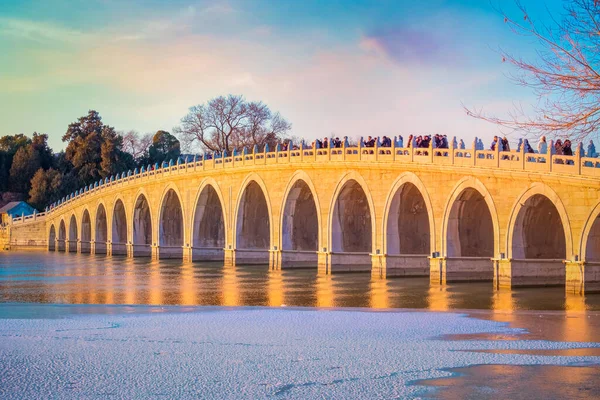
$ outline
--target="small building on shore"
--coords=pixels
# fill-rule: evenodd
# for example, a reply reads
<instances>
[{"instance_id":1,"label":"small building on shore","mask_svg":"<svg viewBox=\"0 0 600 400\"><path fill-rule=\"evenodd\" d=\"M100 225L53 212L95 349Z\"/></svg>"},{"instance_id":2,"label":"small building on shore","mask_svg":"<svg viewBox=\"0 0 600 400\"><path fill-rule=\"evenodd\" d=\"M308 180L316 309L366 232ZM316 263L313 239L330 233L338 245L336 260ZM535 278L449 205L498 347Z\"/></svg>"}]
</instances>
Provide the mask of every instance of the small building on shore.
<instances>
[{"instance_id":1,"label":"small building on shore","mask_svg":"<svg viewBox=\"0 0 600 400\"><path fill-rule=\"evenodd\" d=\"M14 201L8 203L1 208L0 209L0 224L4 225L9 223L12 218L31 215L36 211L34 207L23 201Z\"/></svg>"}]
</instances>

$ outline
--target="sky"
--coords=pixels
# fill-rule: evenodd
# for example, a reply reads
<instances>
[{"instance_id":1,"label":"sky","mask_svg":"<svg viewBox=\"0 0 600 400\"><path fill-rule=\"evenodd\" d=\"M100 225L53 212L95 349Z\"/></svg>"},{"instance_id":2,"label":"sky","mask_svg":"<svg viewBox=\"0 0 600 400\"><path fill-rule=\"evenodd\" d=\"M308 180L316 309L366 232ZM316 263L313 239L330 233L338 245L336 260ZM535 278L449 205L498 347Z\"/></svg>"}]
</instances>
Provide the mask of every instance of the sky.
<instances>
[{"instance_id":1,"label":"sky","mask_svg":"<svg viewBox=\"0 0 600 400\"><path fill-rule=\"evenodd\" d=\"M106 123L121 131L135 130L142 133L173 129L192 105L202 104L219 95L240 94L251 100L261 100L292 123L292 135L308 139L327 136L400 135L442 133L471 141L476 136L486 139L503 132L496 126L466 116L462 104L502 117L517 104L526 107L535 101L532 93L511 83L507 76L512 70L498 53L499 47L526 58L535 58L536 43L512 33L503 20L500 9L519 19L521 15L512 2L487 0L373 1L330 0L278 1L211 1L27 0L0 0L0 134L46 132L55 151L65 147L61 140L69 124L95 108ZM562 10L561 0L522 0L530 16L548 19L548 12L559 16Z\"/></svg>"}]
</instances>

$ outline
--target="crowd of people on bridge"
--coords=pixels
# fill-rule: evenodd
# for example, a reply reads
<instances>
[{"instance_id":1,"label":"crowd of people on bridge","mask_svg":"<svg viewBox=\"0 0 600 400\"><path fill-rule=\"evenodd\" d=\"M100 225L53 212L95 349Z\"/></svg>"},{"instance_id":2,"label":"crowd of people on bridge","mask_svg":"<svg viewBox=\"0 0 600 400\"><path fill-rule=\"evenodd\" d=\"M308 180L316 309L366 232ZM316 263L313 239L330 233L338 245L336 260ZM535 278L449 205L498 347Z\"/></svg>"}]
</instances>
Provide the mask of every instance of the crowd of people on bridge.
<instances>
[{"instance_id":1,"label":"crowd of people on bridge","mask_svg":"<svg viewBox=\"0 0 600 400\"><path fill-rule=\"evenodd\" d=\"M380 137L370 136L358 143L367 149L376 147L391 148L393 143L395 148L410 148L427 149L431 147L437 149L449 149L450 145L447 135L438 134L432 135L421 135L415 136L410 134L405 144L403 136L391 137L384 135ZM309 148L323 149L332 148L352 147L358 145L349 140L348 135L342 138L336 137L317 139L312 142ZM516 151L531 154L548 154L548 144L546 136L542 136L538 142L535 150L528 140L520 137L516 146ZM552 154L556 155L573 156L576 150L572 148L572 142L568 139L554 141ZM499 152L511 152L511 146L507 137L494 136L488 150L494 151L498 148ZM583 145L579 144L581 157L598 157L594 143L591 139L585 151ZM278 150L282 151L306 149L306 145L293 144L290 140L278 145ZM466 146L464 141L452 138L453 149L465 150ZM227 155L216 152L211 152L204 155L206 159L220 158ZM475 139L474 145L476 150L486 150L482 139ZM502 155L503 159L508 159L509 155ZM424 150L421 154L428 154Z\"/></svg>"},{"instance_id":2,"label":"crowd of people on bridge","mask_svg":"<svg viewBox=\"0 0 600 400\"><path fill-rule=\"evenodd\" d=\"M449 149L449 141L447 135L440 134L415 136L411 134L405 144L403 136L391 138L385 135L380 137L368 136L357 143L352 143L346 135L341 139L337 137L317 139L311 143L310 148L302 142L298 145L289 140L278 145L276 151L297 150L311 148L322 149L331 148L354 147L360 144L367 149L376 147L391 148L393 143L395 148L408 148L427 149L431 147L437 149ZM548 154L548 144L546 136L541 136L537 144L537 148L533 149L527 138L519 138L516 148L516 152L523 152L529 154L537 154L541 155ZM553 155L573 156L576 150L572 149L572 142L568 139L557 139L553 144ZM507 137L494 136L488 150L504 152L511 152L511 147ZM594 142L590 140L585 151L583 145L579 144L580 155L583 157L598 158ZM229 154L218 152L207 152L201 156L207 160L223 158ZM463 139L452 138L453 149L463 150L467 149ZM474 144L475 150L486 151L482 139L476 138ZM533 156L528 161L546 162L544 156ZM179 158L186 162L192 161L196 156L192 155L185 155ZM554 159L555 163L573 164L573 160ZM502 154L501 159L510 159L512 155ZM416 154L428 155L427 150L421 150ZM447 156L448 152L438 152L434 154ZM148 170L155 170L155 165L149 165ZM234 156L240 152L236 150ZM365 150L371 153L373 150ZM485 154L479 156L485 158ZM265 151L269 152L268 147ZM492 156L488 154L488 158Z\"/></svg>"},{"instance_id":3,"label":"crowd of people on bridge","mask_svg":"<svg viewBox=\"0 0 600 400\"><path fill-rule=\"evenodd\" d=\"M517 145L517 152L521 152L521 149L524 153L533 154L548 154L548 144L546 136L541 136L537 144L537 151L533 149L527 139L520 138ZM552 154L556 155L573 156L577 149L572 149L572 143L570 139L565 139L563 142L560 138L553 143ZM583 148L583 144L579 143L579 152L582 157L594 158L598 157L593 140L590 140L586 149ZM500 146L499 151L510 151L510 146L507 138L505 136L501 139L495 135L490 146L490 150L496 150L496 146ZM563 163L563 160L557 159L555 163ZM572 160L568 160L567 164L573 164ZM483 145L482 143L478 146L483 150ZM540 161L544 162L543 157Z\"/></svg>"},{"instance_id":4,"label":"crowd of people on bridge","mask_svg":"<svg viewBox=\"0 0 600 400\"><path fill-rule=\"evenodd\" d=\"M331 148L354 147L359 144L366 148L391 148L393 143L395 148L408 148L427 149L431 147L437 149L449 149L450 145L447 135L438 134L432 135L421 135L415 136L411 134L405 143L402 135L392 138L385 135L380 137L368 136L357 143L352 143L346 135L341 139L337 137L326 137L314 140L309 147L303 143L295 144L288 140L276 146L278 151L298 150L310 148L323 149ZM519 138L516 148L516 152L523 152L529 154L548 154L548 143L545 135L539 138L536 149L534 149L527 138ZM572 148L572 142L568 139L557 139L553 145L552 155L573 156L576 150ZM511 152L511 146L507 137L494 136L492 142L487 150L505 152ZM593 158L598 157L593 140L590 140L586 150L581 143L579 147L581 156ZM206 159L214 159L221 158L228 155L218 152L207 152L202 156ZM465 150L466 146L464 141L453 138L452 143L454 149ZM476 138L474 144L475 150L486 150L482 139ZM531 161L545 162L545 158L539 156ZM501 159L510 159L511 155L503 154ZM427 150L421 150L418 154L428 155ZM556 159L554 163L564 163L564 160ZM436 152L437 155L447 155L447 152ZM566 164L572 164L572 160L568 160ZM234 155L240 152L235 150Z\"/></svg>"},{"instance_id":5,"label":"crowd of people on bridge","mask_svg":"<svg viewBox=\"0 0 600 400\"><path fill-rule=\"evenodd\" d=\"M373 147L389 148L393 146L400 149L413 148L419 149L416 154L429 155L428 151L423 149L449 149L450 145L447 135L440 134L415 136L410 134L405 145L402 135L392 138L385 136L378 137L368 136L365 141L361 138L358 143L351 143L348 136L331 138L326 137L313 141L309 148L303 141L299 144L294 144L289 140L277 145L276 151L296 150L313 148L320 149L363 146L368 154L374 154ZM570 139L558 139L552 144L551 155L568 156L564 158L558 157L553 159L556 164L574 165L574 160L567 157L575 155L578 151L581 157L592 158L599 158L594 143L591 139L585 149L581 142L574 150ZM538 162L545 163L549 151L549 144L545 136L541 136L535 150L526 138L519 138L516 148L516 153L537 154L526 157L528 162ZM494 136L488 150L506 153L511 152L511 147L507 137ZM148 165L148 170L154 170L175 163L195 161L197 155L182 155L176 160L166 161L159 165ZM478 158L493 158L493 154L486 152L482 139L475 138L474 149L483 152L477 155ZM200 157L204 159L217 159L229 156L224 152L207 152ZM461 139L452 138L452 148L459 150L466 150L465 142ZM600 162L584 160L584 166L600 168ZM501 154L501 160L507 160L516 159L513 151L512 154ZM434 151L435 156L448 156L448 151ZM247 150L234 150L234 156L241 152L245 154ZM456 157L469 157L460 151ZM270 152L267 144L263 151ZM390 150L382 150L386 154L390 154ZM49 207L54 208L54 204Z\"/></svg>"}]
</instances>

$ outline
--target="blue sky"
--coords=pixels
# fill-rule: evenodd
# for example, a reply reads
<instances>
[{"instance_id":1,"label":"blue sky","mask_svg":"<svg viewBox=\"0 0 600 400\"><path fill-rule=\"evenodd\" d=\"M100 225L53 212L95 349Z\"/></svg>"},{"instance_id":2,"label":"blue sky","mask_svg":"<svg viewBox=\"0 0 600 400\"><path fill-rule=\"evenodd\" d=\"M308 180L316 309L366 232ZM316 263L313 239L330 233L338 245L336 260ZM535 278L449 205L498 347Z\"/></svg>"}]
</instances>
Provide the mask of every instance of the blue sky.
<instances>
[{"instance_id":1,"label":"blue sky","mask_svg":"<svg viewBox=\"0 0 600 400\"><path fill-rule=\"evenodd\" d=\"M500 7L517 18L521 16L512 2L435 0L427 2L401 1L126 1L0 0L0 134L47 132L55 150L63 147L61 139L69 123L93 108L100 112L105 122L119 130L147 132L173 129L189 107L219 95L243 94L250 100L261 100L291 121L294 135L311 139L332 134L343 136L444 133L470 140L475 136L488 138L500 132L497 127L467 117L461 103L503 116L517 103L526 106L535 100L530 92L511 84L505 75L511 71L495 50L500 46L524 57L535 57L535 42L513 35L496 9ZM560 16L563 2L523 0L531 16L543 21L549 11Z\"/></svg>"}]
</instances>

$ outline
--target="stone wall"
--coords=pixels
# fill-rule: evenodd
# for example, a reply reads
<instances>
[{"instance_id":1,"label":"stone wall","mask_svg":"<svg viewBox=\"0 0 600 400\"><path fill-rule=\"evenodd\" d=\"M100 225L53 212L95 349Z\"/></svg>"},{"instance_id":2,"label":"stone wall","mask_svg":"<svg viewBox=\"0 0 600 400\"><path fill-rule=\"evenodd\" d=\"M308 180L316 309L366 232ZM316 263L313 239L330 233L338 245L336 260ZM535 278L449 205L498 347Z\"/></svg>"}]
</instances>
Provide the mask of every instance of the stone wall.
<instances>
[{"instance_id":1,"label":"stone wall","mask_svg":"<svg viewBox=\"0 0 600 400\"><path fill-rule=\"evenodd\" d=\"M9 248L9 240L8 229L5 227L0 227L0 251L8 250Z\"/></svg>"},{"instance_id":2,"label":"stone wall","mask_svg":"<svg viewBox=\"0 0 600 400\"><path fill-rule=\"evenodd\" d=\"M47 240L48 242L45 220L42 220L27 222L21 224L9 225L5 236L8 241L8 246L12 250L23 248L38 248L43 249L47 248ZM0 239L1 244L2 239Z\"/></svg>"}]
</instances>

